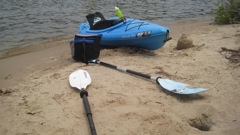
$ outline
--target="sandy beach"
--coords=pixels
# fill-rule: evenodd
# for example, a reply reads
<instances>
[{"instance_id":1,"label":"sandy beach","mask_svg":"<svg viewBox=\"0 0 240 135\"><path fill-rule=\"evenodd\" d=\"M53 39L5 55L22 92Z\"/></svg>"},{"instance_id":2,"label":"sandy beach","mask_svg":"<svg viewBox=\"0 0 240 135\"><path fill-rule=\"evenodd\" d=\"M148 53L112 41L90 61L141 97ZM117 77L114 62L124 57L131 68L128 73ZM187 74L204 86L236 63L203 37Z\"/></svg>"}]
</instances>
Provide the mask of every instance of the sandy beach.
<instances>
[{"instance_id":1,"label":"sandy beach","mask_svg":"<svg viewBox=\"0 0 240 135\"><path fill-rule=\"evenodd\" d=\"M173 39L166 43L164 47L154 51L132 48L127 48L106 49L102 50L99 59L102 61L144 73L154 76L159 76L180 82L190 84L191 86L207 88L207 91L194 95L178 95L170 93L163 89L158 84L153 81L147 80L95 64L76 63L71 57L69 43L71 39L51 43L54 47L8 58L0 59L0 135L86 135L90 134L89 126L82 100L79 95L79 91L71 87L68 82L68 78L71 73L78 69L83 69L88 71L92 79L92 83L87 88L89 94L88 98L91 108L96 129L99 135L240 135L240 64L239 60L240 36L240 25L210 25L211 21L197 21L195 22L180 22L176 24L164 25L170 28L170 33ZM178 39L183 33L189 35L193 41L194 47L188 49L180 50L175 50ZM238 51L238 58L231 57L233 52L232 50Z\"/></svg>"}]
</instances>

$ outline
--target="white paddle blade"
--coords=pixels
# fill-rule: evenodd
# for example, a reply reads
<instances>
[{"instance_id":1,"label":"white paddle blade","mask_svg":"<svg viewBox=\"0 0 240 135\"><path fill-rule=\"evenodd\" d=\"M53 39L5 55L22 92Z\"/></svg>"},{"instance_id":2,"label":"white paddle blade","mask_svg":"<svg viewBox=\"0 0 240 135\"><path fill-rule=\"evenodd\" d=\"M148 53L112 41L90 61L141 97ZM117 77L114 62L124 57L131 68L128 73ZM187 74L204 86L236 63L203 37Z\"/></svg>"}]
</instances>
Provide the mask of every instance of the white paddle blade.
<instances>
[{"instance_id":1,"label":"white paddle blade","mask_svg":"<svg viewBox=\"0 0 240 135\"><path fill-rule=\"evenodd\" d=\"M194 94L205 91L206 90L208 89L202 88L188 88L188 85L183 83L176 82L168 79L164 79L158 78L157 80L160 85L165 89L174 93L179 94Z\"/></svg>"},{"instance_id":2,"label":"white paddle blade","mask_svg":"<svg viewBox=\"0 0 240 135\"><path fill-rule=\"evenodd\" d=\"M85 90L87 86L91 83L91 79L89 73L87 71L83 70L79 69L81 70L74 71L74 72L70 74L69 78L69 82L72 88L73 87L78 88L80 90L84 88Z\"/></svg>"}]
</instances>

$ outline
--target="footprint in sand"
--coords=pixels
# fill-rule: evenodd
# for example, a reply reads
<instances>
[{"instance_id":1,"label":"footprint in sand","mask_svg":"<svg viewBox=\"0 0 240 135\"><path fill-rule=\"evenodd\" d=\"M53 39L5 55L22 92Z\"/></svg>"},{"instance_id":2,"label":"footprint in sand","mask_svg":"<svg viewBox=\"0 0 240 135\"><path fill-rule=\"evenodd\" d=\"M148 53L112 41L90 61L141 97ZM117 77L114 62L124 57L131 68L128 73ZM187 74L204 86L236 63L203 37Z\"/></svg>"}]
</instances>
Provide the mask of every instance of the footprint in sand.
<instances>
[{"instance_id":1,"label":"footprint in sand","mask_svg":"<svg viewBox=\"0 0 240 135\"><path fill-rule=\"evenodd\" d=\"M62 75L58 73L54 73L51 77L55 79L59 79L61 76Z\"/></svg>"},{"instance_id":2,"label":"footprint in sand","mask_svg":"<svg viewBox=\"0 0 240 135\"><path fill-rule=\"evenodd\" d=\"M211 121L213 120L211 119L210 115L203 113L202 115L194 118L189 119L188 123L189 123L190 126L200 130L203 131L210 131L211 127L215 124Z\"/></svg>"}]
</instances>

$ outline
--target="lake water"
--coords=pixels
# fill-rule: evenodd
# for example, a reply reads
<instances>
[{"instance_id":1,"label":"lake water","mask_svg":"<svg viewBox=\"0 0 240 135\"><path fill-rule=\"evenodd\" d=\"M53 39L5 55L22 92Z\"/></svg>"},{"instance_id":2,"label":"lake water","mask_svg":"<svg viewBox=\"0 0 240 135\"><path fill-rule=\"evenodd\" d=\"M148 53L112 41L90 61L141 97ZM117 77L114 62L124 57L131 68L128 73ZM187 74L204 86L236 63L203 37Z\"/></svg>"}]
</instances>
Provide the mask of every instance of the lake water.
<instances>
[{"instance_id":1,"label":"lake water","mask_svg":"<svg viewBox=\"0 0 240 135\"><path fill-rule=\"evenodd\" d=\"M74 36L77 31L79 23L85 21L85 15L98 11L103 13L106 18L115 16L114 6L118 6L122 10L123 14L127 17L149 21L159 24L163 23L172 23L181 20L196 20L205 19L210 17L214 8L215 8L219 0L117 0L119 1L111 0L0 0L0 51L13 48L26 46L38 42L51 39L66 39Z\"/></svg>"}]
</instances>

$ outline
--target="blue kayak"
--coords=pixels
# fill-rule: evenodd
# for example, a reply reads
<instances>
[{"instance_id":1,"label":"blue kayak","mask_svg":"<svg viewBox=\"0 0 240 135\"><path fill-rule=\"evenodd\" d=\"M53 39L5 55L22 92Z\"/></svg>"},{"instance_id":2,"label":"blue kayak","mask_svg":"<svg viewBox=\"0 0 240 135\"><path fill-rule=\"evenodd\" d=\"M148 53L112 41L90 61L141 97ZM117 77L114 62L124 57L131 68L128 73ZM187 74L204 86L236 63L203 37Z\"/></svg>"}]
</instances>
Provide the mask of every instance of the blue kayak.
<instances>
[{"instance_id":1,"label":"blue kayak","mask_svg":"<svg viewBox=\"0 0 240 135\"><path fill-rule=\"evenodd\" d=\"M154 50L158 49L164 45L166 41L170 40L169 33L169 29L163 26L158 25L153 23L135 19L128 18L124 18L124 20L120 20L120 22L118 18L111 18L111 19L103 21L99 21L100 23L99 25L98 22L94 25L93 24L92 26L90 22L81 23L78 30L78 34L100 34L102 35L101 39L101 43L100 43L102 47L118 47L123 46L134 47L143 48L149 50ZM94 28L92 27L96 25L101 26L98 28ZM104 26L102 26L106 24L108 25Z\"/></svg>"}]
</instances>

